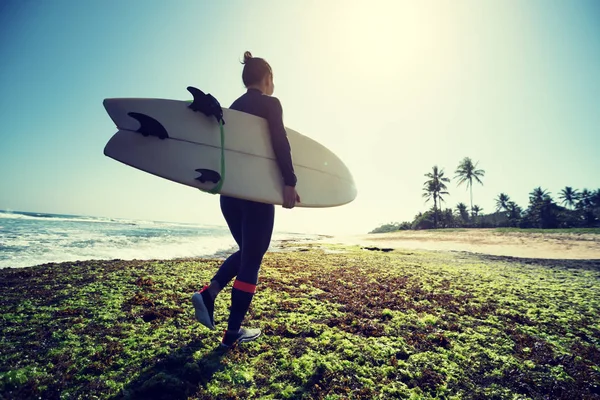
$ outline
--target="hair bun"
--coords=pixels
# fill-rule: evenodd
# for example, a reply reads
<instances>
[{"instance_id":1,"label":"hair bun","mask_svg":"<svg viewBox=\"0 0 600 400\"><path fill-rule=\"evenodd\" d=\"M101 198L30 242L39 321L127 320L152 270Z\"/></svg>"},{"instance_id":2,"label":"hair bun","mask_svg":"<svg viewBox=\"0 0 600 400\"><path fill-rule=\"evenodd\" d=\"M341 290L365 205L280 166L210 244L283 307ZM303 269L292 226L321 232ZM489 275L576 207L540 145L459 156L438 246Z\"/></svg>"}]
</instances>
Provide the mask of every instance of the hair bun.
<instances>
[{"instance_id":1,"label":"hair bun","mask_svg":"<svg viewBox=\"0 0 600 400\"><path fill-rule=\"evenodd\" d=\"M250 51L246 51L244 54L244 63L248 62L249 60L253 58L253 57Z\"/></svg>"}]
</instances>

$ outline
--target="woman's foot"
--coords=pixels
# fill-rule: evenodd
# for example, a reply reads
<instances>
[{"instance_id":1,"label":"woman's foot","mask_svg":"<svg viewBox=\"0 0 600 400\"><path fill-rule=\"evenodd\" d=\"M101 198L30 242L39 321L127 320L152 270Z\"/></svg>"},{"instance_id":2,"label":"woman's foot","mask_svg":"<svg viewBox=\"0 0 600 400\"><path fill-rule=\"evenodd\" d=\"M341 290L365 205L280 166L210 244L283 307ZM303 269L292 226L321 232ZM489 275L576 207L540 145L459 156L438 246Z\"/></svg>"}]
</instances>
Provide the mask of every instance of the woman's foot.
<instances>
[{"instance_id":1,"label":"woman's foot","mask_svg":"<svg viewBox=\"0 0 600 400\"><path fill-rule=\"evenodd\" d=\"M195 318L202 324L211 330L215 330L214 319L214 298L208 289L208 286L204 286L202 290L193 294L192 298L192 302L195 309Z\"/></svg>"},{"instance_id":2,"label":"woman's foot","mask_svg":"<svg viewBox=\"0 0 600 400\"><path fill-rule=\"evenodd\" d=\"M225 331L223 338L222 337L221 347L225 347L228 348L233 347L240 343L245 342L251 341L257 339L261 334L261 329L242 328L237 332Z\"/></svg>"}]
</instances>

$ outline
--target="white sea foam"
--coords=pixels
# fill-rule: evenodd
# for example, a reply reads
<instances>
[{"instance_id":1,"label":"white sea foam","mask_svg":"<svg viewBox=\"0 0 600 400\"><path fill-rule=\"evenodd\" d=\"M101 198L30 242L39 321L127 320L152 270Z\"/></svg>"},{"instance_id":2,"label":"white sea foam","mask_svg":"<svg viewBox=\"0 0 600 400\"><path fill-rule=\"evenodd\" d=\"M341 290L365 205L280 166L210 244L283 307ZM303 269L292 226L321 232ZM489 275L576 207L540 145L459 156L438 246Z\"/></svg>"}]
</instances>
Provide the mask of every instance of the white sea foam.
<instances>
[{"instance_id":1,"label":"white sea foam","mask_svg":"<svg viewBox=\"0 0 600 400\"><path fill-rule=\"evenodd\" d=\"M162 237L130 237L116 234L108 235L80 232L72 232L67 236L60 236L52 234L32 234L26 238L0 239L0 268L11 267L23 267L52 262L59 262L100 259L164 259L188 257L201 257L208 256L230 249L235 243L232 239L226 236L191 236L183 237L175 235L166 235Z\"/></svg>"},{"instance_id":2,"label":"white sea foam","mask_svg":"<svg viewBox=\"0 0 600 400\"><path fill-rule=\"evenodd\" d=\"M41 217L18 214L13 214L14 218L7 217L5 213L0 213L0 218L5 218L0 233L0 268L13 267L25 267L47 263L67 262L100 259L119 259L130 260L165 259L195 257L223 256L235 250L237 246L226 227L218 227L179 223L158 222L154 221L113 220L108 224L97 224L104 219L81 217ZM291 234L274 232L271 249L282 239L311 239L314 235Z\"/></svg>"}]
</instances>

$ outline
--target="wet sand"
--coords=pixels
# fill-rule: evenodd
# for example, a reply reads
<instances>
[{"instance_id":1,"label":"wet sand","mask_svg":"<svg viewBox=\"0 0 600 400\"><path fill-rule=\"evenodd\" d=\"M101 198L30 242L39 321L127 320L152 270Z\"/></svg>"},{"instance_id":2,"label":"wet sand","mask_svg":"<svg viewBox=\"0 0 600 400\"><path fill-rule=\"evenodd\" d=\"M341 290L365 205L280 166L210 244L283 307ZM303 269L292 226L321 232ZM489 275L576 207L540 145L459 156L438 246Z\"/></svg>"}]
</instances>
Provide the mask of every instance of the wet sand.
<instances>
[{"instance_id":1,"label":"wet sand","mask_svg":"<svg viewBox=\"0 0 600 400\"><path fill-rule=\"evenodd\" d=\"M491 229L463 229L459 230L411 231L402 231L389 233L347 236L336 236L324 239L326 243L379 247L380 248L445 251L457 251L500 256L547 259L600 259L600 235L596 234L514 232L502 232Z\"/></svg>"}]
</instances>

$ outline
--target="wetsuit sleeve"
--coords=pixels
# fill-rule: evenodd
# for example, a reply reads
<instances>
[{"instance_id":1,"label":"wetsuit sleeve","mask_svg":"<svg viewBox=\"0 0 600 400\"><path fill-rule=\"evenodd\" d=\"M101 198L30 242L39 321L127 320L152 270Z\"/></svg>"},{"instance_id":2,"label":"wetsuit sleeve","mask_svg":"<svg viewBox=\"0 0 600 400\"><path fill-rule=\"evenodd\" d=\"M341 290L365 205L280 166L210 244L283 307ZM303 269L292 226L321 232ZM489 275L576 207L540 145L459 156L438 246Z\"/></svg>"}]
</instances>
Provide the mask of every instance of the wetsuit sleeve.
<instances>
[{"instance_id":1,"label":"wetsuit sleeve","mask_svg":"<svg viewBox=\"0 0 600 400\"><path fill-rule=\"evenodd\" d=\"M297 180L294 170L292 160L291 149L283 122L283 111L280 101L276 98L270 98L268 114L267 120L268 122L273 149L284 180L285 185L290 186L296 186Z\"/></svg>"}]
</instances>

